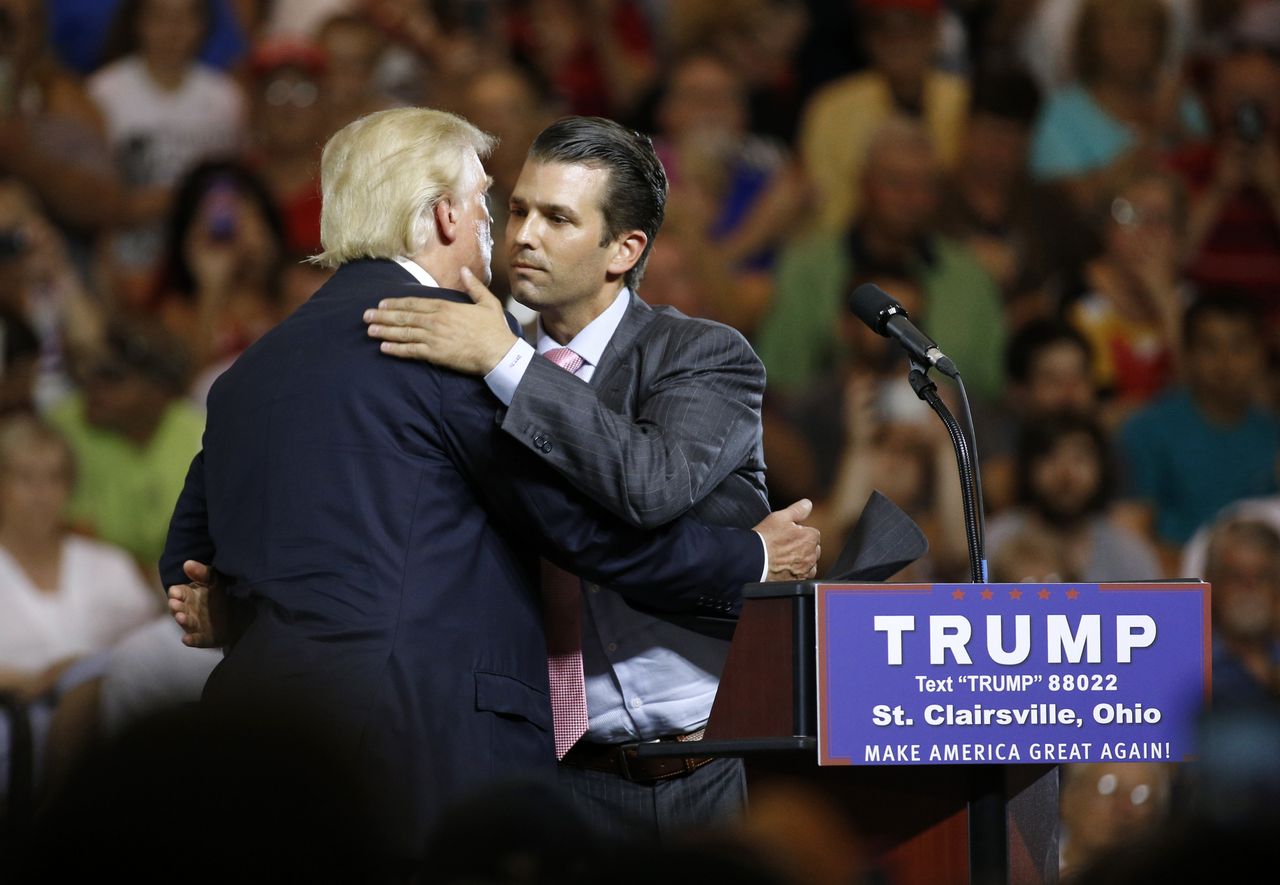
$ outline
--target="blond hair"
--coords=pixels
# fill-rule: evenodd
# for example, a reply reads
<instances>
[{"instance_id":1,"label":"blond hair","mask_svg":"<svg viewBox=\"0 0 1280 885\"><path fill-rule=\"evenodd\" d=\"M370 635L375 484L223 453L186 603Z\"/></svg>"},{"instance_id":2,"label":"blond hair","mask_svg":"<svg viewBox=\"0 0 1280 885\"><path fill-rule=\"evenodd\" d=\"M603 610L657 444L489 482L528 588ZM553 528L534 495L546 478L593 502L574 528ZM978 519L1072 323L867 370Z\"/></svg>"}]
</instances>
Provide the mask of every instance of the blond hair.
<instances>
[{"instance_id":1,"label":"blond hair","mask_svg":"<svg viewBox=\"0 0 1280 885\"><path fill-rule=\"evenodd\" d=\"M470 150L483 159L493 148L497 140L455 114L427 108L396 108L362 116L333 135L324 148L321 165L322 204L321 223L322 252L308 260L323 267L334 267L359 258L393 258L418 254L435 236L431 217L436 205L447 196L464 194L469 186L466 161Z\"/></svg>"}]
</instances>

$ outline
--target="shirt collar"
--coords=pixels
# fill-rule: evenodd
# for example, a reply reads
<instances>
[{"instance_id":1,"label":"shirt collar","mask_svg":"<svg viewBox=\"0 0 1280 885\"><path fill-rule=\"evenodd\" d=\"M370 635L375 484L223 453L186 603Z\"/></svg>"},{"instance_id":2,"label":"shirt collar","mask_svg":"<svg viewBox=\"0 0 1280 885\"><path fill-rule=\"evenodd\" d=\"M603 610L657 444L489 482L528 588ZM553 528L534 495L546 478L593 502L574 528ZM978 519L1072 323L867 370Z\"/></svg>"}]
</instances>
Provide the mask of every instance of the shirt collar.
<instances>
[{"instance_id":1,"label":"shirt collar","mask_svg":"<svg viewBox=\"0 0 1280 885\"><path fill-rule=\"evenodd\" d=\"M436 288L441 288L432 276L423 268L415 262L405 257L396 257L395 262L405 269L420 283L425 286Z\"/></svg>"},{"instance_id":2,"label":"shirt collar","mask_svg":"<svg viewBox=\"0 0 1280 885\"><path fill-rule=\"evenodd\" d=\"M630 290L624 286L609 307L587 325L566 345L581 357L587 363L593 366L598 365L605 349L620 324L630 302ZM537 351L542 354L558 347L562 346L546 334L539 319L537 326Z\"/></svg>"}]
</instances>

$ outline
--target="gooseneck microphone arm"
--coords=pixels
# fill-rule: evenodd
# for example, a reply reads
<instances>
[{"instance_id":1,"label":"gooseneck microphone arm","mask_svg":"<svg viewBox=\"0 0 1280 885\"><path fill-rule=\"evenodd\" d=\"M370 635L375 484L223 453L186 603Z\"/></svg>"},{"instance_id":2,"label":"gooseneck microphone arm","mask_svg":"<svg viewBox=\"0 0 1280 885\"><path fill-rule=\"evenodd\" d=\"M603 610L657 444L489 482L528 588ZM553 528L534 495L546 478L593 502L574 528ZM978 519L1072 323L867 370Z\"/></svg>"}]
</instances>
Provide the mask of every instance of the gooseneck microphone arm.
<instances>
[{"instance_id":1,"label":"gooseneck microphone arm","mask_svg":"<svg viewBox=\"0 0 1280 885\"><path fill-rule=\"evenodd\" d=\"M976 511L979 499L975 475L976 460L968 439L956 419L936 391L936 383L926 375L928 367L912 357L908 380L918 397L927 403L940 418L949 435L955 452L961 485L970 570L970 581L979 584L987 582L982 538Z\"/></svg>"},{"instance_id":2,"label":"gooseneck microphone arm","mask_svg":"<svg viewBox=\"0 0 1280 885\"><path fill-rule=\"evenodd\" d=\"M971 578L972 583L986 583L987 575L983 537L983 499L971 419L968 436L938 394L936 384L926 375L932 366L957 381L967 417L969 413L967 395L958 369L933 341L914 325L903 306L872 282L858 287L850 296L849 305L852 312L878 334L895 339L907 351L911 364L908 380L918 397L929 405L941 419L951 439L955 452L961 484Z\"/></svg>"}]
</instances>

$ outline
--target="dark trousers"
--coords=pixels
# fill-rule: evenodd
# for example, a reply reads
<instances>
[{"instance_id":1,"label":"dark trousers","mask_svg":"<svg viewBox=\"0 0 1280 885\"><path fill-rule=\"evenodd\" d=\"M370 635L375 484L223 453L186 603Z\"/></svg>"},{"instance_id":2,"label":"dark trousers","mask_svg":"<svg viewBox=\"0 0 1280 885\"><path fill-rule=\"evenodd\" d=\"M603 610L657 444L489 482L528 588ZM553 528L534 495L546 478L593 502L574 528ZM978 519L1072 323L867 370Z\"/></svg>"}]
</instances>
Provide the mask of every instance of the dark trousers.
<instances>
[{"instance_id":1,"label":"dark trousers","mask_svg":"<svg viewBox=\"0 0 1280 885\"><path fill-rule=\"evenodd\" d=\"M738 821L746 809L746 778L742 759L725 757L716 759L685 775L649 783L633 783L614 773L586 769L562 763L558 766L560 783L569 793L575 805L602 835L611 838L649 838L663 841Z\"/></svg>"}]
</instances>

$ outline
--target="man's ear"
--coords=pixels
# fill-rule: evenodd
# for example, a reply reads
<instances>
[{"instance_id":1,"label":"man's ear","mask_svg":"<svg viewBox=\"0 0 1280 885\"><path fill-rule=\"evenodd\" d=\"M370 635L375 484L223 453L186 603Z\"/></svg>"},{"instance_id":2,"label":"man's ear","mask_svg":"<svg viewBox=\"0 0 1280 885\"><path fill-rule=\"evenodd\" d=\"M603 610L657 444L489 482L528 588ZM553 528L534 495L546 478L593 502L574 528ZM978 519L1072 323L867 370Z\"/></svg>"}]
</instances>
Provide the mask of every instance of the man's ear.
<instances>
[{"instance_id":1,"label":"man's ear","mask_svg":"<svg viewBox=\"0 0 1280 885\"><path fill-rule=\"evenodd\" d=\"M449 244L457 237L459 221L459 208L451 197L446 196L437 202L434 208L434 221L440 243Z\"/></svg>"},{"instance_id":2,"label":"man's ear","mask_svg":"<svg viewBox=\"0 0 1280 885\"><path fill-rule=\"evenodd\" d=\"M646 234L639 230L632 230L624 233L621 237L610 244L611 254L607 269L609 273L620 276L625 274L633 268L643 254L649 240Z\"/></svg>"}]
</instances>

